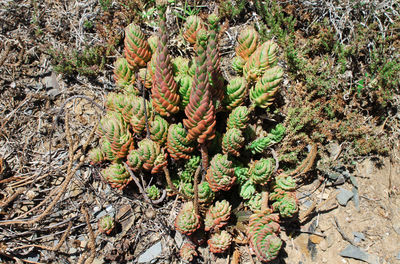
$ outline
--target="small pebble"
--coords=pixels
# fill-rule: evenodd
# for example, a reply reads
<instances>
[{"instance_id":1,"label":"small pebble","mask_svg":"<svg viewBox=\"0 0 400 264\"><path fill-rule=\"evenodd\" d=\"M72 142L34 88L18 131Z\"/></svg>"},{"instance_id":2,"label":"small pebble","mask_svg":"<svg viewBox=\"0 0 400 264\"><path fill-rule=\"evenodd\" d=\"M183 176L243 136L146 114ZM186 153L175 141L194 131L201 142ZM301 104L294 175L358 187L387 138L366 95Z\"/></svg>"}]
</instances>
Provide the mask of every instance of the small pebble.
<instances>
[{"instance_id":1,"label":"small pebble","mask_svg":"<svg viewBox=\"0 0 400 264\"><path fill-rule=\"evenodd\" d=\"M336 198L340 205L345 206L346 206L348 202L353 196L354 195L353 192L346 189L340 188L340 192L337 194Z\"/></svg>"},{"instance_id":2,"label":"small pebble","mask_svg":"<svg viewBox=\"0 0 400 264\"><path fill-rule=\"evenodd\" d=\"M400 260L400 251L399 251L396 258L398 259L396 260Z\"/></svg>"}]
</instances>

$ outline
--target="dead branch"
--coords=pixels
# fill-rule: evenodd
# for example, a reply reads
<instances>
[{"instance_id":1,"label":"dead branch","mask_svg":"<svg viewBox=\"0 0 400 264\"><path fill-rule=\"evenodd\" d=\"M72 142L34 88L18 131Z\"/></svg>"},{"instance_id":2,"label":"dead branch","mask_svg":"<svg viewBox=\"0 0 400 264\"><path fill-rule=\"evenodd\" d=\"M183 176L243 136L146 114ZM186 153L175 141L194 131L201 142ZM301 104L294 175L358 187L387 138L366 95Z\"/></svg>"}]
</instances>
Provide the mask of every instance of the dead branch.
<instances>
[{"instance_id":1,"label":"dead branch","mask_svg":"<svg viewBox=\"0 0 400 264\"><path fill-rule=\"evenodd\" d=\"M30 245L25 245L14 248L12 249L15 250L22 249L32 247L40 248L45 250L54 251L58 251L62 245L65 241L72 227L72 222L69 222L68 226L57 245L56 245L52 247L36 244Z\"/></svg>"},{"instance_id":2,"label":"dead branch","mask_svg":"<svg viewBox=\"0 0 400 264\"><path fill-rule=\"evenodd\" d=\"M84 204L81 208L81 211L85 218L86 223L88 228L89 233L89 237L90 241L89 246L91 253L89 258L87 260L86 258L85 264L91 264L93 261L95 257L96 250L95 241L95 236L93 230L91 226L90 219L88 212Z\"/></svg>"}]
</instances>

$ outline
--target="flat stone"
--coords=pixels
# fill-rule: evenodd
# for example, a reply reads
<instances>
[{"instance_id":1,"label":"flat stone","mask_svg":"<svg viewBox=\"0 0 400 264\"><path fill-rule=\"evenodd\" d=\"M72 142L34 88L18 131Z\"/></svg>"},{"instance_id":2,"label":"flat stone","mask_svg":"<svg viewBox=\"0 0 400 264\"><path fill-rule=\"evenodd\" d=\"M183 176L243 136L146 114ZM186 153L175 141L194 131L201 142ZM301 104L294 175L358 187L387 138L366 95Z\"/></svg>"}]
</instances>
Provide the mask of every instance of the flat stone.
<instances>
[{"instance_id":1,"label":"flat stone","mask_svg":"<svg viewBox=\"0 0 400 264\"><path fill-rule=\"evenodd\" d=\"M400 251L399 251L396 257L397 260L400 260Z\"/></svg>"},{"instance_id":2,"label":"flat stone","mask_svg":"<svg viewBox=\"0 0 400 264\"><path fill-rule=\"evenodd\" d=\"M369 257L368 253L367 253L359 248L352 245L348 245L345 249L340 252L339 255L343 257L352 258L363 261L368 262Z\"/></svg>"},{"instance_id":3,"label":"flat stone","mask_svg":"<svg viewBox=\"0 0 400 264\"><path fill-rule=\"evenodd\" d=\"M354 242L357 243L361 242L361 240L365 240L365 235L363 233L359 232L353 232L354 238Z\"/></svg>"},{"instance_id":4,"label":"flat stone","mask_svg":"<svg viewBox=\"0 0 400 264\"><path fill-rule=\"evenodd\" d=\"M326 239L323 239L319 244L319 246L322 251L326 251L328 247L328 243L327 243Z\"/></svg>"},{"instance_id":5,"label":"flat stone","mask_svg":"<svg viewBox=\"0 0 400 264\"><path fill-rule=\"evenodd\" d=\"M354 196L353 192L346 189L340 188L340 192L338 193L336 197L339 204L343 206L346 206L349 200Z\"/></svg>"},{"instance_id":6,"label":"flat stone","mask_svg":"<svg viewBox=\"0 0 400 264\"><path fill-rule=\"evenodd\" d=\"M146 263L154 261L161 255L162 251L162 246L161 242L158 242L152 246L148 249L142 254L140 255L138 259L138 263Z\"/></svg>"},{"instance_id":7,"label":"flat stone","mask_svg":"<svg viewBox=\"0 0 400 264\"><path fill-rule=\"evenodd\" d=\"M359 210L360 212L359 200L359 196L358 189L355 187L353 187L352 191L354 195L353 194L353 199L352 197L355 206L358 212Z\"/></svg>"}]
</instances>

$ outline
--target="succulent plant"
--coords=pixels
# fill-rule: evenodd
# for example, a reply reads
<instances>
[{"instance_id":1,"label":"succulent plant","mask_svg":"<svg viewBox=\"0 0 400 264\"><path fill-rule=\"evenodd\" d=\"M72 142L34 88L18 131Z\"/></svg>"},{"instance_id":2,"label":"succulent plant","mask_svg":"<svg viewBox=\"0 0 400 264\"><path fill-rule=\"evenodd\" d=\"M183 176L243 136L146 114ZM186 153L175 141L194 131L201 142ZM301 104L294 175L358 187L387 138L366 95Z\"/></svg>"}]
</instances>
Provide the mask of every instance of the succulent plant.
<instances>
[{"instance_id":1,"label":"succulent plant","mask_svg":"<svg viewBox=\"0 0 400 264\"><path fill-rule=\"evenodd\" d=\"M134 87L135 79L136 81L135 77L134 72L130 69L128 61L124 58L119 58L115 61L114 66L114 79L116 83L116 85L128 91L134 91L134 94L137 94L138 90Z\"/></svg>"},{"instance_id":2,"label":"succulent plant","mask_svg":"<svg viewBox=\"0 0 400 264\"><path fill-rule=\"evenodd\" d=\"M277 66L266 70L259 81L256 83L255 87L250 89L250 98L253 104L259 107L265 108L272 104L273 98L279 88L278 84L282 81L283 71L281 67Z\"/></svg>"},{"instance_id":3,"label":"succulent plant","mask_svg":"<svg viewBox=\"0 0 400 264\"><path fill-rule=\"evenodd\" d=\"M255 51L250 57L243 68L243 74L247 81L256 81L261 78L265 71L275 65L277 61L277 51L278 47L274 42L270 40L271 41L267 41L257 48Z\"/></svg>"},{"instance_id":4,"label":"succulent plant","mask_svg":"<svg viewBox=\"0 0 400 264\"><path fill-rule=\"evenodd\" d=\"M101 173L105 181L111 185L112 187L117 188L121 190L132 180L129 173L122 164L117 163L113 163L106 168L101 171Z\"/></svg>"},{"instance_id":5,"label":"succulent plant","mask_svg":"<svg viewBox=\"0 0 400 264\"><path fill-rule=\"evenodd\" d=\"M99 146L98 148L94 148L90 150L88 154L91 164L97 164L102 162L106 160L106 154Z\"/></svg>"},{"instance_id":6,"label":"succulent plant","mask_svg":"<svg viewBox=\"0 0 400 264\"><path fill-rule=\"evenodd\" d=\"M244 184L240 186L240 196L245 199L250 199L256 192L256 187L252 181L250 180L249 180L244 183Z\"/></svg>"},{"instance_id":7,"label":"succulent plant","mask_svg":"<svg viewBox=\"0 0 400 264\"><path fill-rule=\"evenodd\" d=\"M131 129L135 132L134 133L139 135L144 129L146 125L146 113L147 115L148 120L151 120L153 116L153 112L151 106L151 105L146 99L144 102L143 98L138 97L134 97L132 100L132 109L127 115L129 119L129 124L131 125Z\"/></svg>"},{"instance_id":8,"label":"succulent plant","mask_svg":"<svg viewBox=\"0 0 400 264\"><path fill-rule=\"evenodd\" d=\"M235 50L237 56L242 58L246 62L258 47L259 35L257 31L252 26L248 26L240 31L237 41L238 41L238 45Z\"/></svg>"},{"instance_id":9,"label":"succulent plant","mask_svg":"<svg viewBox=\"0 0 400 264\"><path fill-rule=\"evenodd\" d=\"M165 8L160 8L160 36L161 34L160 40L158 43L157 50L155 54L157 55L155 63L155 70L153 78L152 95L152 101L154 108L160 115L165 116L169 116L179 111L179 103L180 99L178 93L178 88L176 83L174 79L172 65L170 56L168 51L167 44L167 39L168 41L166 26Z\"/></svg>"},{"instance_id":10,"label":"succulent plant","mask_svg":"<svg viewBox=\"0 0 400 264\"><path fill-rule=\"evenodd\" d=\"M100 122L97 133L100 137L99 147L90 151L89 156L93 162L111 161L111 165L101 171L103 177L111 186L122 189L131 181L131 171L146 176L163 171L168 182L167 195L177 195L189 201L184 203L174 222L176 229L187 236L194 243L199 245L207 240L211 253L222 253L228 249L232 241L231 235L226 231L220 231L230 222L231 206L227 197L222 201L216 191L238 191L242 201L254 213L250 218L248 233L250 244L260 261L271 260L277 256L282 243L279 237L279 217L294 217L298 211L294 180L285 174L274 177L275 160L267 156L266 149L282 140L285 134L285 127L279 124L268 132L268 123L264 123L259 116L261 110L254 107L267 108L272 102L283 76L283 70L277 64L277 45L270 40L259 45L259 34L250 26L239 33L236 56L230 63L239 76L227 80L221 73L218 42L219 30L219 18L214 14L208 15L208 23L206 27L198 16L188 16L182 32L185 39L194 46L194 56L188 57L193 49L184 51L185 58L170 56L167 43L169 33L166 24L166 0L160 0L157 4L160 20L159 35L146 39L139 27L133 24L126 27L125 48L125 57L115 61L114 76L116 83L123 91L109 93L105 104L107 113ZM181 249L182 260L190 263L197 254L193 244L185 244ZM153 184L146 189L147 197L159 201L161 191ZM194 189L194 174L206 170L205 179L198 180L196 196ZM237 178L238 188L232 188ZM168 153L172 161L169 165L167 159ZM266 209L269 201L272 208ZM204 218L204 229L200 227ZM142 87L152 88L147 90Z\"/></svg>"},{"instance_id":11,"label":"succulent plant","mask_svg":"<svg viewBox=\"0 0 400 264\"><path fill-rule=\"evenodd\" d=\"M210 85L211 93L214 99L218 99L221 101L223 98L225 93L224 84L224 79L221 72L220 65L220 59L218 43L218 34L219 28L218 30L219 17L215 14L210 14L208 17L209 29L208 33L207 56L207 70L210 76Z\"/></svg>"},{"instance_id":12,"label":"succulent plant","mask_svg":"<svg viewBox=\"0 0 400 264\"><path fill-rule=\"evenodd\" d=\"M255 195L251 196L251 198L247 201L245 203L250 209L251 211L256 212L260 211L261 210L262 202L262 197L261 193L256 193Z\"/></svg>"},{"instance_id":13,"label":"succulent plant","mask_svg":"<svg viewBox=\"0 0 400 264\"><path fill-rule=\"evenodd\" d=\"M223 137L222 144L223 153L226 154L230 154L235 156L239 156L240 155L239 151L242 147L244 143L244 138L240 129L236 128L232 128L227 130L227 131Z\"/></svg>"},{"instance_id":14,"label":"succulent plant","mask_svg":"<svg viewBox=\"0 0 400 264\"><path fill-rule=\"evenodd\" d=\"M236 77L230 80L226 90L227 90L227 96L225 97L224 104L225 104L227 109L231 110L243 104L247 91L247 84L244 78L242 77Z\"/></svg>"},{"instance_id":15,"label":"succulent plant","mask_svg":"<svg viewBox=\"0 0 400 264\"><path fill-rule=\"evenodd\" d=\"M279 216L273 213L269 209L262 212L257 213L250 216L248 233L249 239L250 244L256 254L257 258L261 261L267 262L272 260L276 258L282 245L282 240L276 235L280 233Z\"/></svg>"},{"instance_id":16,"label":"succulent plant","mask_svg":"<svg viewBox=\"0 0 400 264\"><path fill-rule=\"evenodd\" d=\"M133 23L132 23L126 27L125 32L125 42L124 40L125 48L125 56L132 69L141 67L145 67L147 62L151 59L151 53L149 45L145 38L145 37L141 30L139 26Z\"/></svg>"},{"instance_id":17,"label":"succulent plant","mask_svg":"<svg viewBox=\"0 0 400 264\"><path fill-rule=\"evenodd\" d=\"M140 157L140 155L138 151L136 150L131 150L128 155L127 158L127 163L130 168L134 171L138 171L142 166L143 163Z\"/></svg>"},{"instance_id":18,"label":"succulent plant","mask_svg":"<svg viewBox=\"0 0 400 264\"><path fill-rule=\"evenodd\" d=\"M269 159L263 158L262 159L255 161L250 167L249 173L251 178L254 183L264 185L268 183L271 178L272 174L274 171L274 163L273 159L267 158Z\"/></svg>"},{"instance_id":19,"label":"succulent plant","mask_svg":"<svg viewBox=\"0 0 400 264\"><path fill-rule=\"evenodd\" d=\"M227 122L227 127L228 129L233 128L237 128L241 130L245 129L249 120L249 111L247 107L245 106L238 106L230 113Z\"/></svg>"},{"instance_id":20,"label":"succulent plant","mask_svg":"<svg viewBox=\"0 0 400 264\"><path fill-rule=\"evenodd\" d=\"M296 183L294 179L290 176L287 176L281 175L275 178L275 183L277 187L283 190L288 191L292 191L296 189Z\"/></svg>"},{"instance_id":21,"label":"succulent plant","mask_svg":"<svg viewBox=\"0 0 400 264\"><path fill-rule=\"evenodd\" d=\"M122 158L126 157L133 144L133 138L121 114L116 112L110 112L101 119L98 129L98 133L106 138L110 144L111 150L117 158Z\"/></svg>"},{"instance_id":22,"label":"succulent plant","mask_svg":"<svg viewBox=\"0 0 400 264\"><path fill-rule=\"evenodd\" d=\"M212 234L210 239L207 242L209 246L210 251L214 253L223 253L230 247L232 240L232 236L226 231L224 230L217 233Z\"/></svg>"},{"instance_id":23,"label":"succulent plant","mask_svg":"<svg viewBox=\"0 0 400 264\"><path fill-rule=\"evenodd\" d=\"M192 156L186 163L184 167L184 169L180 175L181 180L185 182L191 182L193 179L194 174L196 170L200 164L200 156Z\"/></svg>"},{"instance_id":24,"label":"succulent plant","mask_svg":"<svg viewBox=\"0 0 400 264\"><path fill-rule=\"evenodd\" d=\"M110 161L114 161L118 160L118 158L114 153L111 148L111 144L104 136L102 139L101 137L100 143L99 141L101 151L104 153L104 157L108 160Z\"/></svg>"},{"instance_id":25,"label":"succulent plant","mask_svg":"<svg viewBox=\"0 0 400 264\"><path fill-rule=\"evenodd\" d=\"M170 154L171 157L176 160L181 159L188 159L190 158L189 154L193 151L193 146L192 148L191 143L187 138L187 134L181 123L177 124L173 124L169 127L167 139L167 150Z\"/></svg>"},{"instance_id":26,"label":"succulent plant","mask_svg":"<svg viewBox=\"0 0 400 264\"><path fill-rule=\"evenodd\" d=\"M197 66L190 95L189 103L185 108L185 113L188 118L183 120L183 124L188 131L187 140L197 140L199 144L202 144L209 140L213 139L215 135L215 126L216 122L215 117L215 109L212 101L208 77L206 60L207 58L206 50L207 40L207 34L205 30L201 30L197 35L197 44L198 42L196 64Z\"/></svg>"},{"instance_id":27,"label":"succulent plant","mask_svg":"<svg viewBox=\"0 0 400 264\"><path fill-rule=\"evenodd\" d=\"M206 179L209 184L211 189L215 192L220 190L227 191L231 188L234 183L236 179L234 172L233 166L232 162L228 160L228 155L217 154L211 159L210 166L207 171Z\"/></svg>"},{"instance_id":28,"label":"succulent plant","mask_svg":"<svg viewBox=\"0 0 400 264\"><path fill-rule=\"evenodd\" d=\"M237 178L239 184L242 185L249 179L249 175L248 173L249 169L245 167L239 166L235 166L234 171Z\"/></svg>"},{"instance_id":29,"label":"succulent plant","mask_svg":"<svg viewBox=\"0 0 400 264\"><path fill-rule=\"evenodd\" d=\"M272 208L274 211L278 211L280 215L284 218L290 218L294 216L299 210L298 204L298 200L296 199L295 195L287 194L280 199L272 204Z\"/></svg>"},{"instance_id":30,"label":"succulent plant","mask_svg":"<svg viewBox=\"0 0 400 264\"><path fill-rule=\"evenodd\" d=\"M163 118L161 116L155 115L154 120L150 122L150 138L161 146L163 146L165 143L167 139L169 125L167 121Z\"/></svg>"},{"instance_id":31,"label":"succulent plant","mask_svg":"<svg viewBox=\"0 0 400 264\"><path fill-rule=\"evenodd\" d=\"M183 32L183 38L191 44L195 44L196 42L197 35L199 31L199 30L204 28L204 26L203 22L200 17L195 15L190 15L192 16L187 17L184 25Z\"/></svg>"},{"instance_id":32,"label":"succulent plant","mask_svg":"<svg viewBox=\"0 0 400 264\"><path fill-rule=\"evenodd\" d=\"M151 53L154 54L156 52L159 40L159 37L155 34L153 35L151 35L147 40L148 43L151 50Z\"/></svg>"},{"instance_id":33,"label":"succulent plant","mask_svg":"<svg viewBox=\"0 0 400 264\"><path fill-rule=\"evenodd\" d=\"M242 57L237 56L233 58L231 63L232 65L232 69L236 71L237 73L241 74L243 72L243 68L246 62Z\"/></svg>"},{"instance_id":34,"label":"succulent plant","mask_svg":"<svg viewBox=\"0 0 400 264\"><path fill-rule=\"evenodd\" d=\"M215 194L211 189L209 186L208 182L203 182L198 185L198 199L199 203L203 204L207 204L211 203L214 199L215 198ZM194 198L194 188L192 183L186 182L188 183L183 183L181 190L182 190L183 194L184 194L191 198Z\"/></svg>"},{"instance_id":35,"label":"succulent plant","mask_svg":"<svg viewBox=\"0 0 400 264\"><path fill-rule=\"evenodd\" d=\"M195 214L193 203L190 201L182 205L182 207L175 220L175 228L180 232L187 235L190 235L196 231L200 226L200 216Z\"/></svg>"},{"instance_id":36,"label":"succulent plant","mask_svg":"<svg viewBox=\"0 0 400 264\"><path fill-rule=\"evenodd\" d=\"M190 94L192 89L193 79L191 76L187 75L182 75L184 76L181 76L178 83L179 85L179 94L181 98L181 104L180 104L183 109L188 105L190 97Z\"/></svg>"},{"instance_id":37,"label":"succulent plant","mask_svg":"<svg viewBox=\"0 0 400 264\"><path fill-rule=\"evenodd\" d=\"M149 68L141 68L138 73L138 79L139 79L142 84L143 82L144 87L148 89L151 89L152 87L152 76L148 69Z\"/></svg>"},{"instance_id":38,"label":"succulent plant","mask_svg":"<svg viewBox=\"0 0 400 264\"><path fill-rule=\"evenodd\" d=\"M142 141L138 142L138 147L137 151L139 155L139 156L143 163L142 167L146 170L150 170L152 174L158 173L163 167L167 165L166 154L160 147L158 143L153 141L150 139L143 139Z\"/></svg>"},{"instance_id":39,"label":"succulent plant","mask_svg":"<svg viewBox=\"0 0 400 264\"><path fill-rule=\"evenodd\" d=\"M160 198L161 194L161 193L158 187L154 185L152 185L146 189L147 196L152 200L156 200Z\"/></svg>"},{"instance_id":40,"label":"succulent plant","mask_svg":"<svg viewBox=\"0 0 400 264\"><path fill-rule=\"evenodd\" d=\"M195 256L198 256L198 254L194 245L186 242L186 243L183 244L180 250L180 256L182 260L182 261L187 262L192 262Z\"/></svg>"},{"instance_id":41,"label":"succulent plant","mask_svg":"<svg viewBox=\"0 0 400 264\"><path fill-rule=\"evenodd\" d=\"M205 182L201 182L198 186L198 201L202 204L209 204L214 200L215 196L215 194L210 187L208 182L204 181Z\"/></svg>"},{"instance_id":42,"label":"succulent plant","mask_svg":"<svg viewBox=\"0 0 400 264\"><path fill-rule=\"evenodd\" d=\"M211 230L218 229L226 225L230 217L231 210L231 206L228 201L224 200L220 201L218 201L213 205L210 207L206 213L205 220L204 219L205 227L205 231L209 231Z\"/></svg>"},{"instance_id":43,"label":"succulent plant","mask_svg":"<svg viewBox=\"0 0 400 264\"><path fill-rule=\"evenodd\" d=\"M188 58L184 58L184 57L179 56L174 58L173 57L172 62L173 70L176 81L180 81L178 80L183 76L188 75L189 67L189 62L190 62Z\"/></svg>"},{"instance_id":44,"label":"succulent plant","mask_svg":"<svg viewBox=\"0 0 400 264\"><path fill-rule=\"evenodd\" d=\"M101 217L98 222L98 228L101 233L104 233L108 235L114 230L115 224L113 217L109 215L104 215L106 216Z\"/></svg>"}]
</instances>

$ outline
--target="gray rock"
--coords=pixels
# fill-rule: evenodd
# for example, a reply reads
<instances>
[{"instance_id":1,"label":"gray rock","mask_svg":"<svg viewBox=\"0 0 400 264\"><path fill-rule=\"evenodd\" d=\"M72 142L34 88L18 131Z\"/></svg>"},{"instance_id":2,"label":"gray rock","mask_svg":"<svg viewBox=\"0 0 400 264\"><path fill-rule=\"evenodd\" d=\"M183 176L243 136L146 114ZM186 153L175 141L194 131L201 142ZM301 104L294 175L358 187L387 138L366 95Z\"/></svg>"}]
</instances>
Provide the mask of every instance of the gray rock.
<instances>
[{"instance_id":1,"label":"gray rock","mask_svg":"<svg viewBox=\"0 0 400 264\"><path fill-rule=\"evenodd\" d=\"M146 263L154 261L161 255L162 251L162 247L161 242L158 242L152 246L148 249L142 254L140 255L138 259L138 263Z\"/></svg>"},{"instance_id":2,"label":"gray rock","mask_svg":"<svg viewBox=\"0 0 400 264\"><path fill-rule=\"evenodd\" d=\"M367 253L359 248L352 245L348 245L346 248L339 253L340 256L345 257L352 258L363 261L368 262L369 257L368 253Z\"/></svg>"},{"instance_id":3,"label":"gray rock","mask_svg":"<svg viewBox=\"0 0 400 264\"><path fill-rule=\"evenodd\" d=\"M359 239L359 241L364 240L365 240L365 235L363 233L359 232L353 232L354 238L354 240Z\"/></svg>"},{"instance_id":4,"label":"gray rock","mask_svg":"<svg viewBox=\"0 0 400 264\"><path fill-rule=\"evenodd\" d=\"M340 188L340 192L338 193L336 198L340 205L345 206L346 206L348 202L353 196L354 195L353 192L346 189Z\"/></svg>"},{"instance_id":5,"label":"gray rock","mask_svg":"<svg viewBox=\"0 0 400 264\"><path fill-rule=\"evenodd\" d=\"M31 253L27 258L27 260L33 262L38 262L39 260L39 256L40 258L39 254L33 253L33 254Z\"/></svg>"},{"instance_id":6,"label":"gray rock","mask_svg":"<svg viewBox=\"0 0 400 264\"><path fill-rule=\"evenodd\" d=\"M359 202L359 198L358 189L355 187L353 187L352 191L354 195L353 197L353 201L356 208L359 213L360 210Z\"/></svg>"},{"instance_id":7,"label":"gray rock","mask_svg":"<svg viewBox=\"0 0 400 264\"><path fill-rule=\"evenodd\" d=\"M399 251L396 257L397 260L400 260L400 251Z\"/></svg>"}]
</instances>

